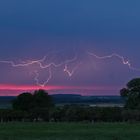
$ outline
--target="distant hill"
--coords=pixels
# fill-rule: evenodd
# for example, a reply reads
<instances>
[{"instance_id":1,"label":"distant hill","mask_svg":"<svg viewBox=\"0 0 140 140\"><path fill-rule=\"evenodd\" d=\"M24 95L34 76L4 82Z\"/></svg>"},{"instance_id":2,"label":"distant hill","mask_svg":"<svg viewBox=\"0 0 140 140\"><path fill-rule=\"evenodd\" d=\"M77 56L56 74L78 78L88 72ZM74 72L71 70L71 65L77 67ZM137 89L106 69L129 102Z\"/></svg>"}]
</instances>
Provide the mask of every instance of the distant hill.
<instances>
[{"instance_id":1,"label":"distant hill","mask_svg":"<svg viewBox=\"0 0 140 140\"><path fill-rule=\"evenodd\" d=\"M56 95L52 95L54 102L57 104L69 103L69 104L73 103L77 104L76 103L90 104L105 103L120 104L124 103L124 99L123 101L122 97L118 96L83 96L76 94L78 95L68 94L54 94Z\"/></svg>"},{"instance_id":2,"label":"distant hill","mask_svg":"<svg viewBox=\"0 0 140 140\"><path fill-rule=\"evenodd\" d=\"M11 96L0 96L0 108L11 108L12 100L16 98L17 97Z\"/></svg>"},{"instance_id":3,"label":"distant hill","mask_svg":"<svg viewBox=\"0 0 140 140\"><path fill-rule=\"evenodd\" d=\"M124 102L124 100L119 96L82 96L78 94L53 94L55 95L51 95L55 104L63 105L68 104L81 104L92 105L90 104L94 105L95 103L95 105L102 104L117 104L115 105L123 104ZM10 108L12 103L13 102L11 101L17 97L9 96L0 96L0 108Z\"/></svg>"}]
</instances>

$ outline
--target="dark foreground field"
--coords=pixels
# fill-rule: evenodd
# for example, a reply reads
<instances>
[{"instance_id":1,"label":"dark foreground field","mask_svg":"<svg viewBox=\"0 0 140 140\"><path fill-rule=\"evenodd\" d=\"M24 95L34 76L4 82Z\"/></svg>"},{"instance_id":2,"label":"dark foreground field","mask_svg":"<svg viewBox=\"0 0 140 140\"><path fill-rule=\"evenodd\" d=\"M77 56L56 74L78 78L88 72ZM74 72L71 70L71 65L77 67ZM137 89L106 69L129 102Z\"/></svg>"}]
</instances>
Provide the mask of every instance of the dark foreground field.
<instances>
[{"instance_id":1,"label":"dark foreground field","mask_svg":"<svg viewBox=\"0 0 140 140\"><path fill-rule=\"evenodd\" d=\"M0 124L0 140L140 140L140 124L124 124L126 123L120 124L110 123L102 124L104 123L96 124L86 124L78 123L80 124L68 123L2 123L4 124Z\"/></svg>"}]
</instances>

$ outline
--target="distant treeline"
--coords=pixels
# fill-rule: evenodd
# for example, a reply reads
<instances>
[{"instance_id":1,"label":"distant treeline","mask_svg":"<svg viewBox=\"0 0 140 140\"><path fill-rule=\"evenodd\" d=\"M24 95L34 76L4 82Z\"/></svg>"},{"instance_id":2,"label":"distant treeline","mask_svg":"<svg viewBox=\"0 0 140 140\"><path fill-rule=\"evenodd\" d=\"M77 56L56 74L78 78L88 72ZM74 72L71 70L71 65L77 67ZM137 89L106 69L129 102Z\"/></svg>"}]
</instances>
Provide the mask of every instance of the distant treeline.
<instances>
[{"instance_id":1,"label":"distant treeline","mask_svg":"<svg viewBox=\"0 0 140 140\"><path fill-rule=\"evenodd\" d=\"M88 104L86 105L91 104L104 104L102 103L109 104L124 104L124 99L120 96L83 96L76 94L78 95L74 94L76 95L70 94L54 94L56 95L51 95L52 98L55 104L63 104L61 105L66 104Z\"/></svg>"},{"instance_id":2,"label":"distant treeline","mask_svg":"<svg viewBox=\"0 0 140 140\"><path fill-rule=\"evenodd\" d=\"M78 95L68 94L53 94L55 95L50 95L55 105L60 105L73 104L90 105L95 105L100 104L98 105L103 104L114 105L114 104L119 106L120 105L124 106L124 99L120 96L83 96L76 94ZM0 107L1 109L6 108L11 108L12 106L12 100L13 100L17 97L3 96L1 97L0 98Z\"/></svg>"},{"instance_id":3,"label":"distant treeline","mask_svg":"<svg viewBox=\"0 0 140 140\"><path fill-rule=\"evenodd\" d=\"M116 107L83 107L75 105L65 105L67 106L59 107L54 107L54 108L49 110L47 109L36 109L26 112L28 111L22 111L10 109L6 109L0 110L0 122L9 122L13 121L26 122L36 122L40 121L53 122L123 122L127 121L131 122L140 121L140 111L138 110L127 110L122 108Z\"/></svg>"},{"instance_id":4,"label":"distant treeline","mask_svg":"<svg viewBox=\"0 0 140 140\"><path fill-rule=\"evenodd\" d=\"M86 106L74 105L55 106L54 98L51 97L46 91L42 90L38 90L33 93L27 93L29 92L23 93L21 94L14 99L12 103L12 109L1 109L0 112L0 122L21 121L26 122L24 121L36 122L40 121L44 121L51 122L49 121L58 122L110 122L133 122L140 121L140 78L137 78L130 81L125 88L121 89L120 92L121 96L123 97L125 102L124 107L125 108L117 107L92 107ZM76 96L77 99L80 96Z\"/></svg>"}]
</instances>

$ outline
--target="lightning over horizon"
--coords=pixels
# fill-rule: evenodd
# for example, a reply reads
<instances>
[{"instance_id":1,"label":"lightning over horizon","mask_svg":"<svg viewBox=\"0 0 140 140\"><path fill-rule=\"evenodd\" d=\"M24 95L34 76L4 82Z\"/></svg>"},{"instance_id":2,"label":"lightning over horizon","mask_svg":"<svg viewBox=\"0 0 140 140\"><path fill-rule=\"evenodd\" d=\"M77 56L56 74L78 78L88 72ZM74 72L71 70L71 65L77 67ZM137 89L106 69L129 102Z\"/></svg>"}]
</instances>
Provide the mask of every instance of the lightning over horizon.
<instances>
[{"instance_id":1,"label":"lightning over horizon","mask_svg":"<svg viewBox=\"0 0 140 140\"><path fill-rule=\"evenodd\" d=\"M42 87L44 87L49 81L52 77L52 67L53 67L57 68L63 66L64 64L64 68L63 70L66 74L67 72L67 74L70 78L78 68L79 66L79 64L78 64L71 70L68 69L68 64L73 62L76 61L77 57L76 54L72 59L68 59L63 62L57 64L53 62L51 62L48 64L43 65L42 62L44 62L46 60L46 56L45 55L42 59L36 60L31 61L31 60L24 61L23 63L16 64L12 61L9 61L1 60L0 63L9 64L13 67L28 67L28 66L36 64L39 65L40 69L48 69L49 76L48 77L46 81L42 83L39 82L39 74L37 70L34 71L35 75L34 80L36 83L38 85Z\"/></svg>"},{"instance_id":2,"label":"lightning over horizon","mask_svg":"<svg viewBox=\"0 0 140 140\"><path fill-rule=\"evenodd\" d=\"M44 0L40 1L34 0L22 1L14 0L14 2L10 0L0 1L0 80L1 87L0 91L0 95L5 93L12 94L8 89L19 89L20 87L29 86L36 88L43 88L47 89L47 87L56 85L59 86L66 90L63 91L59 89L59 93L74 93L98 95L118 95L119 93L118 87L124 87L128 81L134 78L140 77L140 53L139 55L140 49L140 7L139 9L140 1L138 0L134 1L126 0L109 1L101 0L88 0L90 1L82 0L72 0L68 1L62 0ZM95 87L99 87L98 89L90 91L86 88L81 87ZM73 87L72 90L66 89L67 86ZM76 86L81 88L80 92L78 92ZM8 85L3 87L3 85Z\"/></svg>"},{"instance_id":3,"label":"lightning over horizon","mask_svg":"<svg viewBox=\"0 0 140 140\"><path fill-rule=\"evenodd\" d=\"M48 76L46 81L45 79L45 81L41 83L39 80L40 75L38 71L36 70L34 70L34 74L35 74L34 80L36 84L37 85L43 88L44 87L48 84L52 77L53 76L52 67L56 68L61 67L63 66L63 70L62 71L66 73L69 77L72 77L75 72L78 71L79 66L82 65L82 61L77 63L74 67L70 68L69 64L71 63L75 63L77 60L77 56L76 54L73 58L69 59L66 60L60 63L57 63L57 64L53 62L51 62L48 64L43 64L47 58L47 56L45 56L41 59L35 60L27 60L17 64L12 61L9 61L1 60L0 63L7 64L11 65L11 67L27 67L31 65L35 65L34 64L38 65L40 69L46 69L48 72ZM132 64L127 60L129 59L125 59L125 57L120 55L116 53L113 53L109 55L101 56L96 55L98 54L92 53L88 51L87 54L94 57L95 58L101 60L110 59L114 57L118 58L120 60L123 65L127 65L130 70L139 71L140 71L140 69L137 68L132 66Z\"/></svg>"}]
</instances>

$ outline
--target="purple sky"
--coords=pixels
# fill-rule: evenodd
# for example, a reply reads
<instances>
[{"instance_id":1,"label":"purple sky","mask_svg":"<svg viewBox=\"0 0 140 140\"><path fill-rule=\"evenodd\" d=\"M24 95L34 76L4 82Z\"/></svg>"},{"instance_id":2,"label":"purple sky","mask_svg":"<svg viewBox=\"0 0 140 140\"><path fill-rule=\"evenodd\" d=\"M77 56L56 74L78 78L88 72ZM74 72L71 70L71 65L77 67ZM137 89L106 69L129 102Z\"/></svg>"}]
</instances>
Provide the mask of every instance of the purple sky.
<instances>
[{"instance_id":1,"label":"purple sky","mask_svg":"<svg viewBox=\"0 0 140 140\"><path fill-rule=\"evenodd\" d=\"M139 64L140 56L139 54L140 50L140 7L139 9L140 1L138 0L133 1L131 0L119 0L115 1L109 0L72 0L68 1L64 0L26 0L22 1L16 0L1 0L0 3L0 95L16 95L22 91L38 89L39 88L44 88L51 93L70 93L86 95L119 95L119 89L125 86L126 83L133 78L139 77L140 73L140 62ZM89 52L96 54L94 55L89 55ZM38 86L40 85L44 85L44 87ZM129 59L129 63L125 64L128 61ZM111 54L116 54L111 56L110 58ZM42 59L42 61L37 61Z\"/></svg>"}]
</instances>

